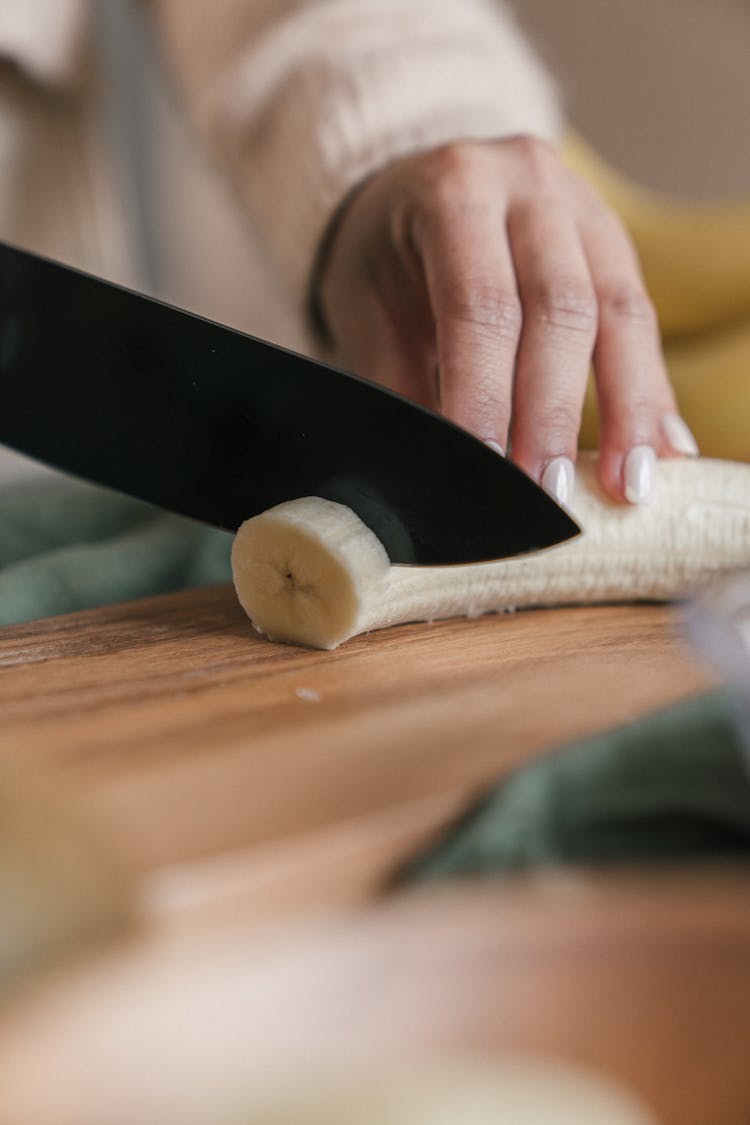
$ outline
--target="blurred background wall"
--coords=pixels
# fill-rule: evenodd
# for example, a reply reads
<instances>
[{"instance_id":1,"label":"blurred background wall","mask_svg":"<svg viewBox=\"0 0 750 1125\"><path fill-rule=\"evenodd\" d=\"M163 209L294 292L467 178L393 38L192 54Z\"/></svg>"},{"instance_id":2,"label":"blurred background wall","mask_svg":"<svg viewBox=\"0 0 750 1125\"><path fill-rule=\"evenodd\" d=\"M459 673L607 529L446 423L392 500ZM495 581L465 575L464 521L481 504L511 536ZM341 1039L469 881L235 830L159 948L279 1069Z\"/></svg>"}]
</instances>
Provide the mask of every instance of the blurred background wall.
<instances>
[{"instance_id":1,"label":"blurred background wall","mask_svg":"<svg viewBox=\"0 0 750 1125\"><path fill-rule=\"evenodd\" d=\"M515 11L560 83L570 117L586 136L623 169L652 187L684 195L716 195L750 194L750 0L511 0Z\"/></svg>"}]
</instances>

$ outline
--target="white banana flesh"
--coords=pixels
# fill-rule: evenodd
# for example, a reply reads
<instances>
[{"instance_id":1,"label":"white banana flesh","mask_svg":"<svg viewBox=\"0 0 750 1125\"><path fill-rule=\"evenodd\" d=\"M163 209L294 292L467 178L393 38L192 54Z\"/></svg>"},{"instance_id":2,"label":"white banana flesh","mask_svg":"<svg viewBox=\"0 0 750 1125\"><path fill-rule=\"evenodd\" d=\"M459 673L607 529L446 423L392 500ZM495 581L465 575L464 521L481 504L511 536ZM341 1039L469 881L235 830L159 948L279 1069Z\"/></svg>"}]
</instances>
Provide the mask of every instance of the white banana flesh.
<instances>
[{"instance_id":1,"label":"white banana flesh","mask_svg":"<svg viewBox=\"0 0 750 1125\"><path fill-rule=\"evenodd\" d=\"M662 460L651 504L627 507L608 500L598 484L594 454L579 457L574 513L585 533L578 538L545 551L508 560L465 566L430 568L391 565L380 541L349 508L314 497L287 502L245 522L236 535L232 556L235 590L255 628L270 639L330 650L357 634L397 624L512 610L516 608L681 598L716 573L750 565L750 464L700 458Z\"/></svg>"},{"instance_id":2,"label":"white banana flesh","mask_svg":"<svg viewBox=\"0 0 750 1125\"><path fill-rule=\"evenodd\" d=\"M232 552L233 579L238 598L257 630L272 639L322 648L333 648L356 633L371 627L365 623L371 602L387 584L391 568L387 553L378 539L350 508L318 497L305 497L276 506L242 524L236 535Z\"/></svg>"}]
</instances>

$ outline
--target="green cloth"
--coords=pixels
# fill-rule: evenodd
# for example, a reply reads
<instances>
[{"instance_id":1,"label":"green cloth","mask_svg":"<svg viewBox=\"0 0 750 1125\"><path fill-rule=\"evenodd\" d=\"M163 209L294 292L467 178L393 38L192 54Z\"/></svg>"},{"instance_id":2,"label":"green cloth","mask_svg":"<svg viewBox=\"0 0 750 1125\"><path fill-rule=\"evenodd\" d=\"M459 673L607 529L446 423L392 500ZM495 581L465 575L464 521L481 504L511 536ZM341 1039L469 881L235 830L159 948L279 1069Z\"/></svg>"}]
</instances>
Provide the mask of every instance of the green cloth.
<instances>
[{"instance_id":1,"label":"green cloth","mask_svg":"<svg viewBox=\"0 0 750 1125\"><path fill-rule=\"evenodd\" d=\"M659 712L627 726L564 749L522 769L489 791L438 843L406 865L397 881L435 880L460 875L499 873L563 864L610 864L707 861L750 858L750 766L736 731L731 705L725 693L713 692Z\"/></svg>"},{"instance_id":2,"label":"green cloth","mask_svg":"<svg viewBox=\"0 0 750 1125\"><path fill-rule=\"evenodd\" d=\"M192 587L231 580L230 555L232 536L102 488L63 478L52 481L31 481L0 490L0 626Z\"/></svg>"}]
</instances>

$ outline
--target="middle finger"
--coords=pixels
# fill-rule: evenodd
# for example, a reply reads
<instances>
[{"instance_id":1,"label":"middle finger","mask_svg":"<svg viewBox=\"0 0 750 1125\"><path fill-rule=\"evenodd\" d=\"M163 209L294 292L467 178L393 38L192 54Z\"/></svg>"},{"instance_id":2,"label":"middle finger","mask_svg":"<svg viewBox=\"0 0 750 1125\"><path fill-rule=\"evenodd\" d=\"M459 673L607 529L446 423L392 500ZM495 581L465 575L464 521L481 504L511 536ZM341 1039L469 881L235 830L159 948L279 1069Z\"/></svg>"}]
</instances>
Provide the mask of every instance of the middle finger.
<instances>
[{"instance_id":1,"label":"middle finger","mask_svg":"<svg viewBox=\"0 0 750 1125\"><path fill-rule=\"evenodd\" d=\"M574 221L562 205L536 203L508 211L508 230L523 310L523 325L516 368L511 439L514 460L533 477L541 482L563 502L571 501L577 443L584 394L597 330L597 303L587 263Z\"/></svg>"}]
</instances>

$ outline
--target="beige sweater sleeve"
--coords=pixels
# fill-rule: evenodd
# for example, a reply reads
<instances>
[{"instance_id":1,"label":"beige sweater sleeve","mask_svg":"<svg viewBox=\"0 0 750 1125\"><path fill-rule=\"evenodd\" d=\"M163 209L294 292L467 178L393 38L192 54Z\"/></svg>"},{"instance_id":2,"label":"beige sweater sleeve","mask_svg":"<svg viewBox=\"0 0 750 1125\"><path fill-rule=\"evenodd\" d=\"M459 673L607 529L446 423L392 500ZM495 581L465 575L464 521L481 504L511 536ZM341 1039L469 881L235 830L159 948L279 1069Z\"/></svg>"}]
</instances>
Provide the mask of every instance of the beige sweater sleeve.
<instances>
[{"instance_id":1,"label":"beige sweater sleeve","mask_svg":"<svg viewBox=\"0 0 750 1125\"><path fill-rule=\"evenodd\" d=\"M296 302L305 305L312 266L325 229L347 192L364 178L396 157L458 139L491 139L523 133L554 140L558 130L558 109L552 85L506 9L492 0L151 0L157 28L199 129L223 159L263 235Z\"/></svg>"}]
</instances>

